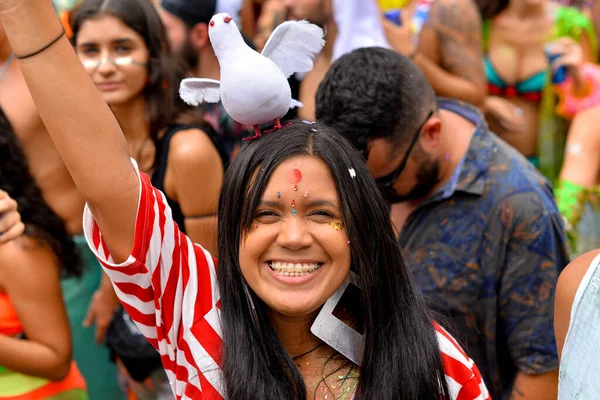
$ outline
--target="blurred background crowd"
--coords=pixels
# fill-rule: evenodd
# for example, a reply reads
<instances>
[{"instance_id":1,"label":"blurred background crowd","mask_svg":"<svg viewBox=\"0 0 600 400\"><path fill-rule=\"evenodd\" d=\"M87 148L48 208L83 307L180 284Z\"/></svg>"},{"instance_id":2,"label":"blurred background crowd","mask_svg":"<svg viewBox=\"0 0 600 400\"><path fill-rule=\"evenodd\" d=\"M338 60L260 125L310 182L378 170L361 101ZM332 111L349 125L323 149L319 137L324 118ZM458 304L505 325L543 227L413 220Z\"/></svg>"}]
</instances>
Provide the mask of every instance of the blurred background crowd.
<instances>
[{"instance_id":1,"label":"blurred background crowd","mask_svg":"<svg viewBox=\"0 0 600 400\"><path fill-rule=\"evenodd\" d=\"M558 360L553 329L552 305L557 276L571 258L600 247L600 49L596 33L600 27L600 0L586 0L149 0L52 0L80 60L124 130L131 156L165 194L175 220L191 238L216 254L216 207L224 172L253 130L230 119L220 102L190 107L179 99L179 82L187 76L219 80L220 67L208 37L209 23L214 13L227 12L232 16L248 44L260 52L276 27L285 21L305 19L326 29L326 43L310 73L293 75L289 80L293 96L304 104L286 117L335 124L338 113L318 103L331 102L324 90L348 90L319 87L336 60L360 47L376 46L391 49L411 60L421 71L439 98L449 98L484 116L488 129L521 154L542 175L531 175L554 186L548 201L561 212L553 224L517 226L510 235L532 238L525 251L553 261L539 267L553 272L539 277L535 294L518 283L520 274L508 275L510 291L493 298L492 302L522 296L518 309L490 308L483 293L486 278L471 270L478 282L474 289L470 277L441 282L429 294L452 304L453 296L476 298L449 311L461 330L477 329L480 342L495 342L494 346L465 344L482 371L494 399L507 397L520 375L539 378L556 393ZM173 399L158 353L145 341L117 300L114 290L82 237L83 201L38 115L18 65L0 25L0 188L17 200L29 244L9 253L0 253L0 335L27 338L46 350L21 363L19 374L9 374L1 355L16 343L0 341L0 399L54 398L59 399ZM406 235L416 238L443 226L444 210L430 209L437 222L424 221L416 228L405 200L390 201L391 217L405 246L417 254ZM491 258L498 256L496 242L504 234L491 228L488 237L467 239L484 248ZM390 111L383 105L361 115L360 103L354 114L373 125ZM509 327L491 327L489 313L498 314L515 312ZM437 253L421 268L444 268L444 262ZM549 229L556 229L553 240L535 242ZM396 91L393 81L376 88L383 93ZM524 349L530 340L539 344L537 349ZM416 278L425 293L429 281ZM496 166L509 174L511 163ZM452 251L469 252L459 244ZM535 323L524 323L534 313ZM513 257L528 257L524 250ZM521 178L509 175L507 183ZM416 175L426 182L427 174ZM349 91L346 96L363 96ZM536 201L526 197L523 204Z\"/></svg>"}]
</instances>

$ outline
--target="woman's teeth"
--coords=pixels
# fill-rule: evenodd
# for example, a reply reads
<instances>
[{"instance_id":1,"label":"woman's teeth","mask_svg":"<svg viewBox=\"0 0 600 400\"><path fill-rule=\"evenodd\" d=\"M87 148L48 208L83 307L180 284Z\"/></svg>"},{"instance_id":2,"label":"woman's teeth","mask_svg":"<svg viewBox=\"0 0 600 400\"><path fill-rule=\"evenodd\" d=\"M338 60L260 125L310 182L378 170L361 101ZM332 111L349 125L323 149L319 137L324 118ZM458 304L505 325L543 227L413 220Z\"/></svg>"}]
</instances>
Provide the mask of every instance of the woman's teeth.
<instances>
[{"instance_id":1,"label":"woman's teeth","mask_svg":"<svg viewBox=\"0 0 600 400\"><path fill-rule=\"evenodd\" d=\"M282 263L278 262L269 262L270 268L275 272L283 276L298 277L306 275L312 273L321 267L322 264L319 263L303 264Z\"/></svg>"}]
</instances>

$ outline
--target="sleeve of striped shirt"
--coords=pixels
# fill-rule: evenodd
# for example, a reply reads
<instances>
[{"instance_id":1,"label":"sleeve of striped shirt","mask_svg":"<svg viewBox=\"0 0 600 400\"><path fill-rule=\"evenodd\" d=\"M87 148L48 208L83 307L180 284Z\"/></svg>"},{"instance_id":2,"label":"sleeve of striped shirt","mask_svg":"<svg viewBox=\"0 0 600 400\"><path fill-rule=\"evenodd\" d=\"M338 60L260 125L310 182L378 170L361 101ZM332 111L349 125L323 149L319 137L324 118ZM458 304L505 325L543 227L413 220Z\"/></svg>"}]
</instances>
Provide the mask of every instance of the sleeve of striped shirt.
<instances>
[{"instance_id":1,"label":"sleeve of striped shirt","mask_svg":"<svg viewBox=\"0 0 600 400\"><path fill-rule=\"evenodd\" d=\"M159 351L170 382L178 398L185 397L188 392L201 390L199 360L204 356L211 358L202 347L203 354L196 354L199 350L190 349L197 347L197 322L209 320L218 303L218 289L214 259L200 246L192 244L189 238L179 231L171 216L171 211L162 192L152 187L148 175L138 172L141 186L139 204L136 218L133 249L130 256L124 263L116 264L109 253L98 227L88 207L84 210L84 232L89 245L113 283L114 288L126 311L152 345ZM214 331L221 332L215 321Z\"/></svg>"},{"instance_id":2,"label":"sleeve of striped shirt","mask_svg":"<svg viewBox=\"0 0 600 400\"><path fill-rule=\"evenodd\" d=\"M468 356L452 336L444 329L435 323L435 327L446 378L451 400L491 400L491 397L484 382L476 364Z\"/></svg>"}]
</instances>

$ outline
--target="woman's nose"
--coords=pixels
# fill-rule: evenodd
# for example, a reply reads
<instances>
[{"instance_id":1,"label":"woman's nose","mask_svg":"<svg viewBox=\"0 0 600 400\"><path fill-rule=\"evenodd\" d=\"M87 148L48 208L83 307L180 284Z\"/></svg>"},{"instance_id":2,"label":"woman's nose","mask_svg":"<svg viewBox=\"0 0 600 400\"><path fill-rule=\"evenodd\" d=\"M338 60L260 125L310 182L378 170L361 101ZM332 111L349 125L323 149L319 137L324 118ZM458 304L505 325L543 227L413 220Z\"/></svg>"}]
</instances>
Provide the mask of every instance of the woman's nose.
<instances>
[{"instance_id":1,"label":"woman's nose","mask_svg":"<svg viewBox=\"0 0 600 400\"><path fill-rule=\"evenodd\" d=\"M276 242L281 246L295 251L303 248L310 247L313 243L313 238L307 226L307 222L298 216L291 216L283 222Z\"/></svg>"},{"instance_id":2,"label":"woman's nose","mask_svg":"<svg viewBox=\"0 0 600 400\"><path fill-rule=\"evenodd\" d=\"M116 68L114 61L112 59L108 53L103 53L98 63L97 71L102 74L105 75L110 74L115 72Z\"/></svg>"}]
</instances>

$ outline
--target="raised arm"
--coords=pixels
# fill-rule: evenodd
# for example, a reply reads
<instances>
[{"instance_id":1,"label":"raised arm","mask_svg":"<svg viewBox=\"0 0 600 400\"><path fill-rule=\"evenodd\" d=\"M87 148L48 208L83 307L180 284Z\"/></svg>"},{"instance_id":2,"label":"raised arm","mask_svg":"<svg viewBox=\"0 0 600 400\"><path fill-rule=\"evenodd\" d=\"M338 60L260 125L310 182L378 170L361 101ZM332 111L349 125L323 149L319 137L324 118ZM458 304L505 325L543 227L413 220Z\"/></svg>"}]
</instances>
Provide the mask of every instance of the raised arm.
<instances>
[{"instance_id":1,"label":"raised arm","mask_svg":"<svg viewBox=\"0 0 600 400\"><path fill-rule=\"evenodd\" d=\"M139 193L139 181L129 159L127 145L118 123L80 63L65 35L38 54L19 60L21 69L40 115L58 149L78 188L85 197L102 232L104 239L116 260L125 260L130 253L133 242L133 232ZM63 30L50 0L0 0L0 21L3 25L15 55L21 57L35 53L54 41Z\"/></svg>"}]
</instances>

